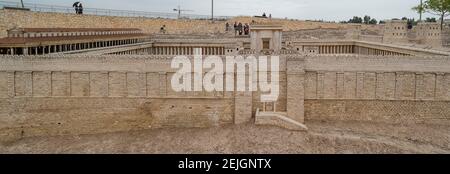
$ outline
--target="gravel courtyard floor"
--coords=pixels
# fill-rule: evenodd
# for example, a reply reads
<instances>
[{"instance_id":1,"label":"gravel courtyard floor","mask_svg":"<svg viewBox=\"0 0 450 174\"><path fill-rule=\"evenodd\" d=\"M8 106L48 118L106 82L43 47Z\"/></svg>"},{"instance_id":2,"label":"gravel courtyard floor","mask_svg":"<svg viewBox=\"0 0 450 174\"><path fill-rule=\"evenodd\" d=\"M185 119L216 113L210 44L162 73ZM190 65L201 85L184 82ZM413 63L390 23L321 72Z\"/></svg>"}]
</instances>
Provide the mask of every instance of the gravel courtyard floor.
<instances>
[{"instance_id":1,"label":"gravel courtyard floor","mask_svg":"<svg viewBox=\"0 0 450 174\"><path fill-rule=\"evenodd\" d=\"M167 154L180 153L185 154L198 153L202 154L207 153L246 153L257 154L274 153L278 154L329 153L347 154L360 153L439 153L450 154L450 127L441 125L392 125L354 122L350 123L344 123L308 122L309 132L297 132L269 126L257 126L252 124L238 125L231 125L213 128L163 129L90 135L29 138L7 143L0 144L0 153L49 153L53 154L68 153L94 153L98 154L109 153L160 153Z\"/></svg>"}]
</instances>

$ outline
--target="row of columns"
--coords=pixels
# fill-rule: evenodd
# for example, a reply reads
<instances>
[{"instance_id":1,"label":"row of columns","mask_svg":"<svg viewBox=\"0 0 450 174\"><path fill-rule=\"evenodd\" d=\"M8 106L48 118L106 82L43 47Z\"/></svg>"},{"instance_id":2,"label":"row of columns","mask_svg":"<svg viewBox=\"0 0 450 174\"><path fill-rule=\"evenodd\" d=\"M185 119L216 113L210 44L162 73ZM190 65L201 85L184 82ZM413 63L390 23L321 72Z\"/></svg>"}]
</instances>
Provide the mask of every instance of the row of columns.
<instances>
[{"instance_id":1,"label":"row of columns","mask_svg":"<svg viewBox=\"0 0 450 174\"><path fill-rule=\"evenodd\" d=\"M88 49L103 47L108 47L120 45L133 44L143 41L144 40L138 39L126 39L124 40L116 40L104 41L90 42L80 43L66 44L52 45L48 45L33 47L18 47L4 48L0 48L0 54L15 55L40 55L54 53L72 51Z\"/></svg>"},{"instance_id":2,"label":"row of columns","mask_svg":"<svg viewBox=\"0 0 450 174\"><path fill-rule=\"evenodd\" d=\"M359 46L349 45L325 45L323 46L319 46L319 54L352 54L373 55L385 55L404 56L408 56L409 54L402 53L386 50L384 50L373 48Z\"/></svg>"},{"instance_id":3,"label":"row of columns","mask_svg":"<svg viewBox=\"0 0 450 174\"><path fill-rule=\"evenodd\" d=\"M319 46L319 54L350 54L354 53L354 46L352 45L326 45L324 46Z\"/></svg>"},{"instance_id":4,"label":"row of columns","mask_svg":"<svg viewBox=\"0 0 450 174\"><path fill-rule=\"evenodd\" d=\"M409 54L401 53L392 51L384 50L373 48L358 46L356 46L355 49L355 53L363 55L373 55L390 56L409 56Z\"/></svg>"},{"instance_id":5,"label":"row of columns","mask_svg":"<svg viewBox=\"0 0 450 174\"><path fill-rule=\"evenodd\" d=\"M147 55L149 50L152 48L141 48L143 49L138 49L123 51L117 52L112 54L119 55Z\"/></svg>"},{"instance_id":6,"label":"row of columns","mask_svg":"<svg viewBox=\"0 0 450 174\"><path fill-rule=\"evenodd\" d=\"M169 46L165 46L161 47L162 46L155 46L157 47L144 48L133 50L122 51L120 52L114 53L119 55L128 54L139 54L160 55L193 55L194 53L194 48L202 48L202 55L225 55L225 48L223 47L182 47L184 46L179 47L175 46L173 47Z\"/></svg>"}]
</instances>

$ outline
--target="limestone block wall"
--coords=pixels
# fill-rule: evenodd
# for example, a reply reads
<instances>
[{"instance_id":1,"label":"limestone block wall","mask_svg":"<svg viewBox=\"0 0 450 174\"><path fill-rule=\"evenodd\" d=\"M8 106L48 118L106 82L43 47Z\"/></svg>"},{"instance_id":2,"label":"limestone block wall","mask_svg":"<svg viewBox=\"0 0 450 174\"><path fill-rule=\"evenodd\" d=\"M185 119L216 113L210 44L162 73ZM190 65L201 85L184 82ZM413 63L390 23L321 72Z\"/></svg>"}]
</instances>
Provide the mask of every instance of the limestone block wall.
<instances>
[{"instance_id":1,"label":"limestone block wall","mask_svg":"<svg viewBox=\"0 0 450 174\"><path fill-rule=\"evenodd\" d=\"M130 56L50 55L48 56L0 56L0 138L4 140L15 138L38 136L97 133L146 129L166 127L207 127L235 123L239 124L251 121L257 108L263 108L260 99L261 92L175 92L171 87L170 81L176 70L170 68L171 56ZM292 54L280 56L280 99L272 105L267 106L267 111L276 108L277 112L286 113L288 117L300 123L310 120L333 121L361 121L395 123L425 123L450 124L450 57L398 56L372 56L350 55L333 56L329 55L305 56Z\"/></svg>"},{"instance_id":2,"label":"limestone block wall","mask_svg":"<svg viewBox=\"0 0 450 174\"><path fill-rule=\"evenodd\" d=\"M358 37L358 41L359 40L370 42L383 43L383 36L373 35L359 35Z\"/></svg>"},{"instance_id":3,"label":"limestone block wall","mask_svg":"<svg viewBox=\"0 0 450 174\"><path fill-rule=\"evenodd\" d=\"M383 38L383 42L386 43L408 43L408 30L407 21L397 20L393 20L395 21L389 21L385 24Z\"/></svg>"},{"instance_id":4,"label":"limestone block wall","mask_svg":"<svg viewBox=\"0 0 450 174\"><path fill-rule=\"evenodd\" d=\"M260 99L261 92L224 92L220 91L178 92L174 91L171 85L171 78L177 70L170 68L172 56L133 56L129 55L123 56L110 55L106 56L90 55L49 55L45 56L0 56L0 138L9 139L36 136L85 134L146 129L166 127L208 127L234 123L239 124L251 121L257 108L262 106ZM274 104L278 111L283 112L287 111L286 70L287 59L281 56L280 65L281 86L279 101Z\"/></svg>"},{"instance_id":5,"label":"limestone block wall","mask_svg":"<svg viewBox=\"0 0 450 174\"><path fill-rule=\"evenodd\" d=\"M398 123L427 123L450 124L450 57L367 57L344 57L334 56L324 57L308 57L306 61L305 89L306 105L305 103L306 116L307 120L348 121L368 121Z\"/></svg>"},{"instance_id":6,"label":"limestone block wall","mask_svg":"<svg viewBox=\"0 0 450 174\"><path fill-rule=\"evenodd\" d=\"M423 44L435 47L441 47L443 44L443 38L441 29L439 23L432 23L420 22L422 23L418 23L418 25L413 28L413 32L415 32L416 37L419 41L419 44ZM444 31L448 30L449 29L445 28Z\"/></svg>"},{"instance_id":7,"label":"limestone block wall","mask_svg":"<svg viewBox=\"0 0 450 174\"><path fill-rule=\"evenodd\" d=\"M195 34L218 33L225 33L225 23L227 22L232 25L236 22L248 23L249 24L253 21L266 21L266 19L247 17L238 17L231 19L228 21L216 21L214 24L207 20L182 20L160 19L155 19L136 17L121 17L107 16L81 15L61 13L49 13L35 12L16 10L0 10L0 37L6 37L6 30L16 27L41 28L117 28L138 28L147 33L159 33L161 25L166 25L166 29L169 34L184 34L191 33ZM276 22L282 24L285 31L305 29L324 28L344 28L347 26L342 24L315 22L280 19L273 19L272 22Z\"/></svg>"},{"instance_id":8,"label":"limestone block wall","mask_svg":"<svg viewBox=\"0 0 450 174\"><path fill-rule=\"evenodd\" d=\"M178 93L172 90L170 83L174 70L170 69L170 59L166 57L126 57L122 56L108 57L94 57L90 56L82 57L71 56L63 57L2 57L0 59L0 136L3 140L13 138L54 135L99 133L117 131L123 131L167 127L210 127L233 123L235 113L242 114L234 109L235 103L244 103L240 99L222 92L182 92ZM249 117L251 118L251 106L245 112L250 111Z\"/></svg>"}]
</instances>

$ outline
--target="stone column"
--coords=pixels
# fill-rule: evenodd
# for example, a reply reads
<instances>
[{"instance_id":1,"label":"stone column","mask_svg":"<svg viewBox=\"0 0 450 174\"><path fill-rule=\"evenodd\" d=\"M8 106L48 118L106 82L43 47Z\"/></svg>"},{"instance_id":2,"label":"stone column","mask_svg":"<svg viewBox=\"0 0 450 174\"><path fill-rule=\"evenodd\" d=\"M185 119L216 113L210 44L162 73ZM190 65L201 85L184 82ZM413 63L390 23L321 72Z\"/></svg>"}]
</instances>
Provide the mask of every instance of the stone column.
<instances>
[{"instance_id":1,"label":"stone column","mask_svg":"<svg viewBox=\"0 0 450 174\"><path fill-rule=\"evenodd\" d=\"M22 49L23 55L28 55L28 50L30 50L26 47Z\"/></svg>"},{"instance_id":2,"label":"stone column","mask_svg":"<svg viewBox=\"0 0 450 174\"><path fill-rule=\"evenodd\" d=\"M253 115L252 108L253 110L252 101L252 92L247 89L245 92L235 91L234 95L235 103L235 113L234 123L237 124L241 124L249 122L252 119ZM239 84L242 85L247 86L245 81L244 82L240 82L236 80L235 82L240 83L245 83L243 84ZM246 77L246 79L250 78L248 74L243 73ZM236 77L239 76L238 74Z\"/></svg>"},{"instance_id":3,"label":"stone column","mask_svg":"<svg viewBox=\"0 0 450 174\"><path fill-rule=\"evenodd\" d=\"M7 84L8 92L7 90L8 96L8 97L12 98L15 97L15 72L13 71L8 71L6 72L7 74Z\"/></svg>"},{"instance_id":4,"label":"stone column","mask_svg":"<svg viewBox=\"0 0 450 174\"><path fill-rule=\"evenodd\" d=\"M162 97L166 96L167 94L167 73L165 72L160 72L159 75L159 80L160 84L159 87L160 87L159 91L159 95Z\"/></svg>"},{"instance_id":5,"label":"stone column","mask_svg":"<svg viewBox=\"0 0 450 174\"><path fill-rule=\"evenodd\" d=\"M304 112L305 112L304 107L304 101L305 97L304 86L305 77L304 64L304 60L292 59L287 61L287 113L288 117L300 123L305 123Z\"/></svg>"}]
</instances>

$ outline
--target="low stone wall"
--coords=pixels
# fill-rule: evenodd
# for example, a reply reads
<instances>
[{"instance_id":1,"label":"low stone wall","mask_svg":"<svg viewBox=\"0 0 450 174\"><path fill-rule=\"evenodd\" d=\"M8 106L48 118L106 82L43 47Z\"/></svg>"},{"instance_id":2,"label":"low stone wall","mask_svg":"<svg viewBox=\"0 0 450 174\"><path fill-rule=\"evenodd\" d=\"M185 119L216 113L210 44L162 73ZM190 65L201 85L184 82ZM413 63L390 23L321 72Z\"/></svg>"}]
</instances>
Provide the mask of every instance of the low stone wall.
<instances>
[{"instance_id":1,"label":"low stone wall","mask_svg":"<svg viewBox=\"0 0 450 174\"><path fill-rule=\"evenodd\" d=\"M383 36L369 35L359 35L359 40L364 41L370 42L383 43Z\"/></svg>"},{"instance_id":2,"label":"low stone wall","mask_svg":"<svg viewBox=\"0 0 450 174\"><path fill-rule=\"evenodd\" d=\"M211 127L226 124L231 124L233 121L234 109L233 111L234 101L230 99L215 99L209 98L205 99L161 98L127 98L115 97L111 98L99 97L15 97L17 98L3 99L0 102L0 136L2 140L39 136L72 135L86 134L149 129L168 127Z\"/></svg>"},{"instance_id":3,"label":"low stone wall","mask_svg":"<svg viewBox=\"0 0 450 174\"><path fill-rule=\"evenodd\" d=\"M325 100L305 100L305 119L308 121L327 121L331 122L340 121L352 121L373 122L393 124L437 124L450 125L450 101L420 101L398 100L353 100L331 99Z\"/></svg>"},{"instance_id":4,"label":"low stone wall","mask_svg":"<svg viewBox=\"0 0 450 174\"><path fill-rule=\"evenodd\" d=\"M306 60L305 95L305 114L307 120L344 121L369 121L395 123L427 123L450 124L450 57L431 57L427 58L421 57L350 57L330 56L318 58L310 58Z\"/></svg>"}]
</instances>

